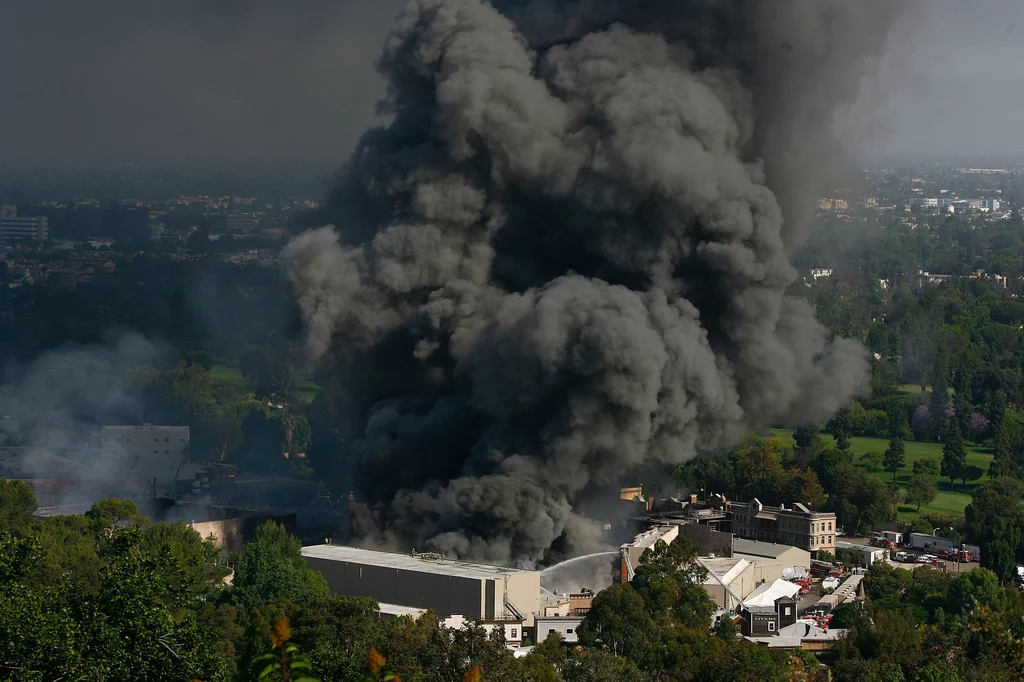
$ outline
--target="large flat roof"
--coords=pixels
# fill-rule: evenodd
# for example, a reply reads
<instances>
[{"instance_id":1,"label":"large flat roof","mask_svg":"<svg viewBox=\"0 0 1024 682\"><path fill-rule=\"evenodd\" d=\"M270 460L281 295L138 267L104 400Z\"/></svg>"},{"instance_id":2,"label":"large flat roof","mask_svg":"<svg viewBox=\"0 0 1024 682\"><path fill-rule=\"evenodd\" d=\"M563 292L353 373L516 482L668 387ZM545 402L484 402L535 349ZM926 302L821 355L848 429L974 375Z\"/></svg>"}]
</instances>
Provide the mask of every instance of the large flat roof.
<instances>
[{"instance_id":1,"label":"large flat roof","mask_svg":"<svg viewBox=\"0 0 1024 682\"><path fill-rule=\"evenodd\" d=\"M739 554L751 556L770 558L778 558L788 551L793 549L797 549L803 552L808 552L801 548L790 545L763 542L759 541L740 538L734 538L733 549L734 556Z\"/></svg>"},{"instance_id":2,"label":"large flat roof","mask_svg":"<svg viewBox=\"0 0 1024 682\"><path fill-rule=\"evenodd\" d=\"M539 572L500 566L473 563L444 559L428 559L412 555L364 549L340 545L316 545L302 548L301 554L305 557L334 561L348 562L411 571L470 578L483 579L527 573L537 573L539 578Z\"/></svg>"},{"instance_id":3,"label":"large flat roof","mask_svg":"<svg viewBox=\"0 0 1024 682\"><path fill-rule=\"evenodd\" d=\"M708 570L709 574L713 574L717 579L709 575L703 584L707 585L713 585L721 583L728 585L750 565L750 562L744 559L735 557L731 558L722 557L710 558L701 557L697 560Z\"/></svg>"}]
</instances>

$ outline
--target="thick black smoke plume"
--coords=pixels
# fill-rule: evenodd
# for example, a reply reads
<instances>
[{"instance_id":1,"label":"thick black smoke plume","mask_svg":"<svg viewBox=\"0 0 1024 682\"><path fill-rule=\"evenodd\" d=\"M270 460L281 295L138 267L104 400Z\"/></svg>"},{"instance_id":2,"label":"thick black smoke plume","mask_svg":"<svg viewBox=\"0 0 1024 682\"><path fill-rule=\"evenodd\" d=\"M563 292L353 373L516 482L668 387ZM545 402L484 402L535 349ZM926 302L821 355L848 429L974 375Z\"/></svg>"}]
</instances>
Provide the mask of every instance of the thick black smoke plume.
<instances>
[{"instance_id":1,"label":"thick black smoke plume","mask_svg":"<svg viewBox=\"0 0 1024 682\"><path fill-rule=\"evenodd\" d=\"M573 507L590 491L654 463L675 463L735 442L754 425L823 420L859 390L866 374L865 352L857 341L832 340L805 303L783 296L795 276L788 259L836 146L830 133L834 111L857 96L860 79L874 67L899 3L837 0L610 0L487 2L479 0L413 0L399 17L378 65L390 85L383 108L394 117L388 127L367 132L321 217L328 226L298 235L285 250L288 272L306 321L310 352L331 357L338 371L348 448L359 489L372 500L385 502L376 525L388 540L485 560L537 562L591 547L596 534Z\"/></svg>"}]
</instances>

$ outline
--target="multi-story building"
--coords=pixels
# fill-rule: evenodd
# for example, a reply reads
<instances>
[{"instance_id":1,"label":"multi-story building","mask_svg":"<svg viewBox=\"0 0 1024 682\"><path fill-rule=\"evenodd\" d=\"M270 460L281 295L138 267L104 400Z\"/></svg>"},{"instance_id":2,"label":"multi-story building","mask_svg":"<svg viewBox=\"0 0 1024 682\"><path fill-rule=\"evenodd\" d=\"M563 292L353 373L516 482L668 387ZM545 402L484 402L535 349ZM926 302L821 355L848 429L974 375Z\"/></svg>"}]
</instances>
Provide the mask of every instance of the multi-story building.
<instances>
[{"instance_id":1,"label":"multi-story building","mask_svg":"<svg viewBox=\"0 0 1024 682\"><path fill-rule=\"evenodd\" d=\"M5 205L0 208L0 242L9 242L15 240L45 241L48 237L48 224L46 216L36 216L30 217L17 215L16 207Z\"/></svg>"},{"instance_id":2,"label":"multi-story building","mask_svg":"<svg viewBox=\"0 0 1024 682\"><path fill-rule=\"evenodd\" d=\"M732 532L739 537L760 540L766 542L778 542L795 546L813 552L824 549L834 553L836 532L836 518L834 512L814 512L801 503L794 503L790 508L783 505L777 507L764 505L756 498L750 503L730 502L729 507L732 517Z\"/></svg>"},{"instance_id":3,"label":"multi-story building","mask_svg":"<svg viewBox=\"0 0 1024 682\"><path fill-rule=\"evenodd\" d=\"M119 457L123 456L143 458L152 457L170 457L187 458L190 440L190 430L188 426L159 426L148 424L137 426L103 426L98 434L97 448L103 457Z\"/></svg>"},{"instance_id":4,"label":"multi-story building","mask_svg":"<svg viewBox=\"0 0 1024 682\"><path fill-rule=\"evenodd\" d=\"M250 234L255 231L258 222L256 214L250 213L230 212L210 216L211 230L216 233L237 234Z\"/></svg>"}]
</instances>

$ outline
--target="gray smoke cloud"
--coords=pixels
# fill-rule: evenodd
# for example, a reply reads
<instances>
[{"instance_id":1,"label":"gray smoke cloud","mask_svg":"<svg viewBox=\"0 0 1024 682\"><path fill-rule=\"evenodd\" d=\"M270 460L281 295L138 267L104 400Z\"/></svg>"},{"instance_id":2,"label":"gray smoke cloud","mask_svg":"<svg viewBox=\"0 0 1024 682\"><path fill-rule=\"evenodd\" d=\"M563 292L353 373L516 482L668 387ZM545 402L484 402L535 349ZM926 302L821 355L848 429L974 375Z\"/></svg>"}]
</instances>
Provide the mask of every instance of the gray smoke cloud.
<instances>
[{"instance_id":1,"label":"gray smoke cloud","mask_svg":"<svg viewBox=\"0 0 1024 682\"><path fill-rule=\"evenodd\" d=\"M333 363L339 399L337 417L358 487L379 511L355 526L374 541L426 547L480 560L537 563L596 549L594 524L573 511L578 500L647 467L675 463L736 442L754 426L824 420L862 388L868 363L859 342L830 338L806 304L783 295L795 276L787 254L799 242L825 172L836 154L834 114L857 97L904 3L746 0L537 1L413 0L398 18L378 65L389 86L382 109L393 122L366 134L316 221L325 226L296 236L285 249L285 266L307 326L309 353Z\"/></svg>"}]
</instances>

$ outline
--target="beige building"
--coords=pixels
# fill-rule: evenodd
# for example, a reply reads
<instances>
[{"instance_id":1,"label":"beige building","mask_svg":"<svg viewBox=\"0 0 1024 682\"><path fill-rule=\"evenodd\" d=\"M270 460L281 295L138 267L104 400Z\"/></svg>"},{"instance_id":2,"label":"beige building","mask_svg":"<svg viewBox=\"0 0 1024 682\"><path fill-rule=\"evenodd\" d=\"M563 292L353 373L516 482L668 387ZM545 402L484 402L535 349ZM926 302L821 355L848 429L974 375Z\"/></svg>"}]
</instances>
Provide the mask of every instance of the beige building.
<instances>
[{"instance_id":1,"label":"beige building","mask_svg":"<svg viewBox=\"0 0 1024 682\"><path fill-rule=\"evenodd\" d=\"M670 545L679 535L679 525L664 525L654 527L635 536L632 542L624 544L620 547L620 581L624 583L632 579L634 570L639 566L641 557L646 550L653 547L660 540Z\"/></svg>"},{"instance_id":2,"label":"beige building","mask_svg":"<svg viewBox=\"0 0 1024 682\"><path fill-rule=\"evenodd\" d=\"M783 505L777 507L765 505L755 498L751 503L734 502L728 503L732 518L732 529L735 536L773 543L783 543L814 552L824 549L834 553L835 545L836 518L833 512L814 512L802 503L794 503L790 508Z\"/></svg>"},{"instance_id":3,"label":"beige building","mask_svg":"<svg viewBox=\"0 0 1024 682\"><path fill-rule=\"evenodd\" d=\"M775 572L776 568L779 575L773 575L769 579L773 580L782 576L782 571L797 566L809 571L811 558L810 552L798 547L784 544L768 543L735 537L733 544L734 552L733 556L761 562L766 571Z\"/></svg>"},{"instance_id":4,"label":"beige building","mask_svg":"<svg viewBox=\"0 0 1024 682\"><path fill-rule=\"evenodd\" d=\"M726 558L717 557L713 558L697 558L708 573L704 586L710 599L717 605L725 610L738 611L741 601L752 593L761 584L777 580L782 572L772 562L754 561L738 557Z\"/></svg>"}]
</instances>

